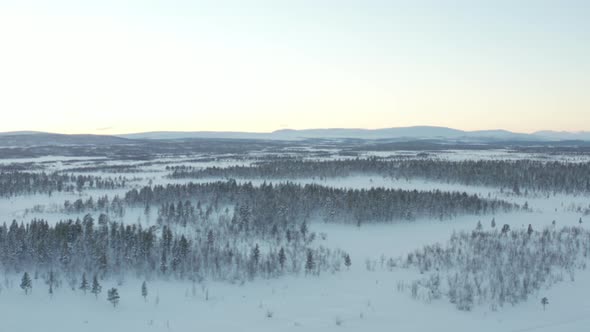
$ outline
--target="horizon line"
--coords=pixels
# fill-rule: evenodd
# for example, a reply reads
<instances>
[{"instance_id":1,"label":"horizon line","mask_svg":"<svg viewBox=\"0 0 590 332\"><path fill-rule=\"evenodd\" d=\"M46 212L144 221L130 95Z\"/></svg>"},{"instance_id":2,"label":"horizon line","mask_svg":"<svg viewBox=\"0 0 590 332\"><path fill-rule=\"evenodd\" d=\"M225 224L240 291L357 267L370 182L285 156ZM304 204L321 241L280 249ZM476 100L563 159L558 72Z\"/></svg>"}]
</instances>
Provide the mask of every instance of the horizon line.
<instances>
[{"instance_id":1,"label":"horizon line","mask_svg":"<svg viewBox=\"0 0 590 332\"><path fill-rule=\"evenodd\" d=\"M410 126L372 128L352 127L310 127L302 129L286 128L281 128L270 131L225 130L153 130L126 132L111 134L102 134L98 132L89 132L69 133L26 129L22 130L0 131L0 134L20 134L30 133L68 135L84 135L107 136L114 136L133 135L153 133L232 133L255 134L271 134L283 131L300 131L323 130L348 130L371 131L376 131L392 129L430 128L435 129L446 129L460 131L467 133L491 131L503 131L514 134L519 134L532 135L543 132L549 132L567 134L581 134L590 132L590 130L573 130L575 131L562 130L544 129L528 132L514 131L502 128L466 130L453 127L430 125L414 125Z\"/></svg>"}]
</instances>

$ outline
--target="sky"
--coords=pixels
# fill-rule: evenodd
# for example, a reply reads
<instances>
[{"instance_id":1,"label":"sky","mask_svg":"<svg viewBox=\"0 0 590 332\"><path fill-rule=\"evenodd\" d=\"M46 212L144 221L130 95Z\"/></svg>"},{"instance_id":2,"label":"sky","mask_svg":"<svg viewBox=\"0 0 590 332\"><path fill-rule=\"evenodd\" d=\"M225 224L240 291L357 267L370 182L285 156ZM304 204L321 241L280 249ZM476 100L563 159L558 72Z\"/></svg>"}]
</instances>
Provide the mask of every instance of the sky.
<instances>
[{"instance_id":1,"label":"sky","mask_svg":"<svg viewBox=\"0 0 590 332\"><path fill-rule=\"evenodd\" d=\"M150 131L229 131L268 132L279 129L338 128L380 128L419 125L446 126L464 130L505 129L520 132L543 130L590 131L590 1L497 0L489 1L303 0L291 1L107 0L95 1L73 0L0 0L0 131L33 130L64 133L117 134Z\"/></svg>"}]
</instances>

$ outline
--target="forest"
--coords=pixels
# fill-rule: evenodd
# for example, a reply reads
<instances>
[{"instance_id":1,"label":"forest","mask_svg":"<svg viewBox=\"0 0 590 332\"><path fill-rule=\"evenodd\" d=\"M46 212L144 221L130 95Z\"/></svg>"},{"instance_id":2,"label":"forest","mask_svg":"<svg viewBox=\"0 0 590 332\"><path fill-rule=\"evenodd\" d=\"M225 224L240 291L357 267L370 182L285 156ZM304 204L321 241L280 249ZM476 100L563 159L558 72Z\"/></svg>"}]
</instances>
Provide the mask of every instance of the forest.
<instances>
[{"instance_id":1,"label":"forest","mask_svg":"<svg viewBox=\"0 0 590 332\"><path fill-rule=\"evenodd\" d=\"M0 196L9 197L18 195L45 194L51 194L55 192L68 192L81 191L85 189L108 189L125 188L127 179L120 177L107 177L105 178L97 176L68 174L59 172L53 172L49 173L43 172L31 172L14 171L10 172L0 172Z\"/></svg>"},{"instance_id":2,"label":"forest","mask_svg":"<svg viewBox=\"0 0 590 332\"><path fill-rule=\"evenodd\" d=\"M26 271L45 276L50 272L55 276L62 277L73 290L83 274L97 276L101 280L107 278L123 281L128 275L151 280L157 278L201 281L205 279L244 282L256 277L271 278L286 274L304 274L316 275L324 271L337 272L345 265L346 252L311 245L315 236L304 223L299 227L275 228L272 233L263 238L247 232L235 224L235 220L226 215L185 234L173 231L174 227L165 226L159 227L153 226L144 228L140 225L128 225L110 221L102 214L97 221L89 214L82 219L61 221L51 226L47 221L34 219L25 225L14 221L8 226L4 223L0 228L0 265L5 273Z\"/></svg>"},{"instance_id":3,"label":"forest","mask_svg":"<svg viewBox=\"0 0 590 332\"><path fill-rule=\"evenodd\" d=\"M574 193L590 193L590 163L586 162L575 163L556 161L526 160L468 160L456 161L425 157L421 158L373 158L364 158L329 160L281 160L259 161L250 166L212 167L203 168L178 166L169 168L171 178L264 178L268 179L285 178L317 178L344 177L361 174L377 175L399 179L418 178L443 182L506 188L520 194L526 190Z\"/></svg>"},{"instance_id":4,"label":"forest","mask_svg":"<svg viewBox=\"0 0 590 332\"><path fill-rule=\"evenodd\" d=\"M382 222L400 220L413 220L424 217L432 217L444 219L463 214L480 214L512 211L522 209L518 205L495 199L485 199L465 193L455 192L406 190L377 187L368 189L341 189L314 184L302 185L291 183L264 183L259 186L254 186L249 182L240 184L234 180L222 182L174 184L149 186L127 192L124 199L128 205L142 206L190 200L198 200L216 205L230 205L244 207L251 212L255 227L266 227L275 223L291 224L319 217L323 220L358 224L377 221Z\"/></svg>"}]
</instances>

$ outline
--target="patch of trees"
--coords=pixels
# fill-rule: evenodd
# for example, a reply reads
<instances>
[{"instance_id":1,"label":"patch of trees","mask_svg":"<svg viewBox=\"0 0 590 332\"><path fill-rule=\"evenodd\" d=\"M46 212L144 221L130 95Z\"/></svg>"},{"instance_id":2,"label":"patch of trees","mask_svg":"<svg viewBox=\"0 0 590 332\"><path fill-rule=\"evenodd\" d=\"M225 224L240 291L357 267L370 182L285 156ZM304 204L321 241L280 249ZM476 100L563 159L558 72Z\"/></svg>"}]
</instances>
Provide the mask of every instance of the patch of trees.
<instances>
[{"instance_id":1,"label":"patch of trees","mask_svg":"<svg viewBox=\"0 0 590 332\"><path fill-rule=\"evenodd\" d=\"M104 195L95 200L92 196L84 200L80 198L72 202L73 201L65 200L63 207L62 212L68 213L72 213L95 212L95 211L106 212L107 214L119 217L123 217L125 213L125 202L117 194L111 199L109 199L108 195Z\"/></svg>"},{"instance_id":2,"label":"patch of trees","mask_svg":"<svg viewBox=\"0 0 590 332\"><path fill-rule=\"evenodd\" d=\"M277 160L258 162L250 166L238 166L197 168L187 167L171 168L170 178L313 178L343 177L361 174L371 174L404 179L416 178L469 185L480 185L505 188L519 194L525 190L544 191L556 191L569 193L590 192L590 163L576 163L556 161L518 160L474 160L454 161L431 158L409 159L405 158L387 159L372 157L374 158L314 161L304 160Z\"/></svg>"},{"instance_id":3,"label":"patch of trees","mask_svg":"<svg viewBox=\"0 0 590 332\"><path fill-rule=\"evenodd\" d=\"M527 230L512 230L504 226L502 231L495 230L489 231L478 230L453 234L449 242L444 246L437 244L428 246L409 254L402 264L406 267L417 269L428 276L415 282L409 287L413 297L429 300L445 297L460 310L470 310L474 305L488 304L494 310L506 304L516 304L526 300L529 296L538 292L542 288L560 281L565 277L573 281L576 269L585 269L590 251L590 232L580 227L566 227L556 230L554 226L535 232L530 224Z\"/></svg>"},{"instance_id":4,"label":"patch of trees","mask_svg":"<svg viewBox=\"0 0 590 332\"><path fill-rule=\"evenodd\" d=\"M29 171L38 171L43 169L43 166L38 163L32 162L16 162L18 163L0 164L0 172L8 172Z\"/></svg>"},{"instance_id":5,"label":"patch of trees","mask_svg":"<svg viewBox=\"0 0 590 332\"><path fill-rule=\"evenodd\" d=\"M183 202L178 200L178 203L165 203L158 209L157 224L178 224L185 227L189 224L195 224L209 220L209 217L213 214L213 210L211 206L203 207L200 201L194 206L189 199Z\"/></svg>"},{"instance_id":6,"label":"patch of trees","mask_svg":"<svg viewBox=\"0 0 590 332\"><path fill-rule=\"evenodd\" d=\"M95 295L100 291L96 277L90 287L86 275L121 280L127 273L147 279L158 278L166 279L171 278L198 280L206 278L239 282L258 277L271 278L286 274L318 274L323 271L339 271L345 262L345 253L338 250L332 250L311 244L315 237L304 228L286 227L278 229L264 239L248 234L232 225L231 217L223 216L215 222L204 224L189 234L177 233L169 226L144 228L140 225L126 225L101 218L96 226L92 216L88 215L83 219L61 221L52 226L44 220L35 219L26 225L13 221L8 227L5 223L0 228L0 266L3 271L20 273L24 271L45 272L49 271L57 278L65 278L73 289L91 290ZM22 288L28 291L30 283L24 282Z\"/></svg>"},{"instance_id":7,"label":"patch of trees","mask_svg":"<svg viewBox=\"0 0 590 332\"><path fill-rule=\"evenodd\" d=\"M126 179L121 177L117 178L105 178L94 176L90 176L67 174L63 174L55 172L51 173L39 172L0 172L0 196L7 197L18 195L44 193L81 191L85 189L112 189L125 187Z\"/></svg>"},{"instance_id":8,"label":"patch of trees","mask_svg":"<svg viewBox=\"0 0 590 332\"><path fill-rule=\"evenodd\" d=\"M175 184L148 186L128 191L125 196L125 202L130 205L146 206L155 204L162 205L186 200L208 202L215 207L222 205L235 206L234 216L238 223L251 227L269 229L275 224L296 224L314 217L322 218L327 221L357 223L381 221L410 220L425 217L445 219L464 214L478 214L495 213L521 209L518 205L495 199L483 199L475 195L457 192L404 190L380 188L362 189L341 189L312 184L302 185L291 183L270 184L264 183L258 187L249 183L239 184L233 180L223 182ZM167 205L165 214L170 214L171 206ZM173 213L178 213L177 206Z\"/></svg>"},{"instance_id":9,"label":"patch of trees","mask_svg":"<svg viewBox=\"0 0 590 332\"><path fill-rule=\"evenodd\" d=\"M134 173L141 172L139 165L125 164L119 165L103 165L91 166L75 167L69 168L64 170L64 172L74 172L78 173L87 172L94 172L117 173Z\"/></svg>"}]
</instances>

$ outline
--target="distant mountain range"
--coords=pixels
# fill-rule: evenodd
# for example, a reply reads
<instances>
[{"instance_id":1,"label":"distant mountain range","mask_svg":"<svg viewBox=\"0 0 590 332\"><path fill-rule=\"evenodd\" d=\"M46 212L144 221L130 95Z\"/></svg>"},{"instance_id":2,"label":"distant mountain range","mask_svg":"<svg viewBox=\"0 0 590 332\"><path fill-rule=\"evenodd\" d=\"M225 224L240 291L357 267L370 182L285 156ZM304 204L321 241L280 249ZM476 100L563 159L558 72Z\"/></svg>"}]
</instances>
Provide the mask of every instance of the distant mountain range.
<instances>
[{"instance_id":1,"label":"distant mountain range","mask_svg":"<svg viewBox=\"0 0 590 332\"><path fill-rule=\"evenodd\" d=\"M220 139L282 140L327 139L391 140L397 141L424 140L448 140L466 142L488 142L511 141L541 142L554 141L590 141L590 132L571 132L541 131L530 134L518 133L502 130L464 131L445 127L425 126L415 126L380 129L344 129L340 128L296 130L287 129L266 133L232 132L201 131L189 132L164 131L127 134L113 136L103 135L70 135L28 131L8 132L0 133L0 146L65 145L98 145L133 144L139 141L154 140Z\"/></svg>"},{"instance_id":2,"label":"distant mountain range","mask_svg":"<svg viewBox=\"0 0 590 332\"><path fill-rule=\"evenodd\" d=\"M479 141L492 140L550 141L555 140L590 140L590 132L581 132L575 133L569 132L541 131L530 134L518 133L502 130L492 130L466 131L444 127L428 126L414 126L412 127L403 127L379 129L344 129L340 128L295 130L289 129L279 130L269 133L227 132L198 131L192 132L185 132L165 131L118 135L121 137L135 139L176 139L199 138L219 138L297 140L304 139L342 139L346 138L353 139L365 139L369 140L382 139L434 139L475 140Z\"/></svg>"},{"instance_id":3,"label":"distant mountain range","mask_svg":"<svg viewBox=\"0 0 590 332\"><path fill-rule=\"evenodd\" d=\"M0 133L0 146L5 147L43 146L56 146L79 145L103 145L126 144L134 143L133 141L125 138L115 136L101 135L77 134L73 135L48 133L40 132L20 131L18 132L10 132Z\"/></svg>"}]
</instances>

